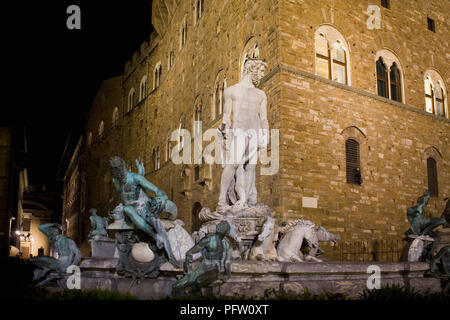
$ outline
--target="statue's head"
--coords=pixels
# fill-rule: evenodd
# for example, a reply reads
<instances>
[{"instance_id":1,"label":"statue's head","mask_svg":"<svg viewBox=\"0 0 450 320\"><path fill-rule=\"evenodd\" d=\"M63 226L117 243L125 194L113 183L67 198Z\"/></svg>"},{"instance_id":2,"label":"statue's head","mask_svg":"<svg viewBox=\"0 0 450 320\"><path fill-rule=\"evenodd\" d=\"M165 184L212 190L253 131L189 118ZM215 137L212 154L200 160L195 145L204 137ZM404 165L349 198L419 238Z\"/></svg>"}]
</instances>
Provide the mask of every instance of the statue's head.
<instances>
[{"instance_id":1,"label":"statue's head","mask_svg":"<svg viewBox=\"0 0 450 320\"><path fill-rule=\"evenodd\" d=\"M115 157L110 158L109 163L110 161L110 166L114 177L120 180L121 181L125 180L126 177L125 174L126 165L124 160L121 158L117 156L113 156Z\"/></svg>"},{"instance_id":2,"label":"statue's head","mask_svg":"<svg viewBox=\"0 0 450 320\"><path fill-rule=\"evenodd\" d=\"M46 234L50 242L52 243L56 241L56 237L61 234L61 232L65 229L62 225L58 224L51 227L46 230Z\"/></svg>"},{"instance_id":3,"label":"statue's head","mask_svg":"<svg viewBox=\"0 0 450 320\"><path fill-rule=\"evenodd\" d=\"M319 241L332 241L335 245L339 239L340 241L340 239L339 235L336 235L329 232L323 227L321 226L317 226L319 227L316 227L317 236Z\"/></svg>"},{"instance_id":4,"label":"statue's head","mask_svg":"<svg viewBox=\"0 0 450 320\"><path fill-rule=\"evenodd\" d=\"M90 210L89 208L89 213L94 216L98 215L97 214L97 209L93 208L91 208Z\"/></svg>"},{"instance_id":5,"label":"statue's head","mask_svg":"<svg viewBox=\"0 0 450 320\"><path fill-rule=\"evenodd\" d=\"M220 234L221 235L225 236L229 235L230 231L230 226L228 222L226 221L222 221L217 225L216 229L216 233Z\"/></svg>"},{"instance_id":6,"label":"statue's head","mask_svg":"<svg viewBox=\"0 0 450 320\"><path fill-rule=\"evenodd\" d=\"M264 76L264 71L267 66L268 66L266 62L262 60L258 59L255 59L249 58L245 61L243 69L243 75L251 75L252 81L255 86L259 85L260 81Z\"/></svg>"}]
</instances>

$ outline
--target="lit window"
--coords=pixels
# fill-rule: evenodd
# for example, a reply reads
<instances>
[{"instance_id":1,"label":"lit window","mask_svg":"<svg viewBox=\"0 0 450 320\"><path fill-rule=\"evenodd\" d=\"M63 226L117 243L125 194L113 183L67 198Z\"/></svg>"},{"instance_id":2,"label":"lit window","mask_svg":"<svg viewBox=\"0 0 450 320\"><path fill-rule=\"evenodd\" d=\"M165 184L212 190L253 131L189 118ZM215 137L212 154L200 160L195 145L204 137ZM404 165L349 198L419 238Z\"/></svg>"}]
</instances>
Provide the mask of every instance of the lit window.
<instances>
[{"instance_id":1,"label":"lit window","mask_svg":"<svg viewBox=\"0 0 450 320\"><path fill-rule=\"evenodd\" d=\"M129 111L134 107L135 99L135 92L134 88L132 88L129 93L128 98L128 111Z\"/></svg>"},{"instance_id":2,"label":"lit window","mask_svg":"<svg viewBox=\"0 0 450 320\"><path fill-rule=\"evenodd\" d=\"M145 76L141 79L140 88L140 101L141 101L146 98L147 94L147 86L148 88L147 81L147 76Z\"/></svg>"},{"instance_id":3,"label":"lit window","mask_svg":"<svg viewBox=\"0 0 450 320\"><path fill-rule=\"evenodd\" d=\"M400 66L400 63L398 59L392 51L385 49L381 49L376 55L377 92L378 95L399 102L403 102L403 78Z\"/></svg>"},{"instance_id":4,"label":"lit window","mask_svg":"<svg viewBox=\"0 0 450 320\"><path fill-rule=\"evenodd\" d=\"M425 72L424 88L425 98L425 110L430 113L443 117L448 117L447 95L443 80L441 76L437 72L433 70L429 70Z\"/></svg>"},{"instance_id":5,"label":"lit window","mask_svg":"<svg viewBox=\"0 0 450 320\"><path fill-rule=\"evenodd\" d=\"M155 89L159 87L161 83L162 73L162 67L160 62L158 62L154 69L154 74L153 72L154 78L153 85L153 89Z\"/></svg>"},{"instance_id":6,"label":"lit window","mask_svg":"<svg viewBox=\"0 0 450 320\"><path fill-rule=\"evenodd\" d=\"M348 61L348 50L345 44L345 42L341 34L333 28L329 26L322 26L317 30L315 38L315 56L316 74L322 77L344 84L349 84L348 68L349 70Z\"/></svg>"},{"instance_id":7,"label":"lit window","mask_svg":"<svg viewBox=\"0 0 450 320\"><path fill-rule=\"evenodd\" d=\"M102 120L99 125L98 130L98 136L101 137L103 136L104 132L104 121Z\"/></svg>"},{"instance_id":8,"label":"lit window","mask_svg":"<svg viewBox=\"0 0 450 320\"><path fill-rule=\"evenodd\" d=\"M390 69L390 81L391 99L400 102L402 102L401 95L401 82L400 84L401 79L400 72L395 62L394 62Z\"/></svg>"},{"instance_id":9,"label":"lit window","mask_svg":"<svg viewBox=\"0 0 450 320\"><path fill-rule=\"evenodd\" d=\"M430 113L434 113L434 94L433 90L432 83L429 77L425 80L425 97L426 107L426 111Z\"/></svg>"},{"instance_id":10,"label":"lit window","mask_svg":"<svg viewBox=\"0 0 450 320\"><path fill-rule=\"evenodd\" d=\"M388 98L388 77L385 65L381 58L381 57L377 60L376 64L377 74L377 83L378 95L384 97Z\"/></svg>"},{"instance_id":11,"label":"lit window","mask_svg":"<svg viewBox=\"0 0 450 320\"><path fill-rule=\"evenodd\" d=\"M112 117L112 124L113 126L117 126L118 125L119 115L119 111L117 105L114 109Z\"/></svg>"},{"instance_id":12,"label":"lit window","mask_svg":"<svg viewBox=\"0 0 450 320\"><path fill-rule=\"evenodd\" d=\"M160 149L158 146L157 148L153 150L153 159L154 169L155 171L160 169Z\"/></svg>"},{"instance_id":13,"label":"lit window","mask_svg":"<svg viewBox=\"0 0 450 320\"><path fill-rule=\"evenodd\" d=\"M195 109L194 116L194 136L195 136L202 133L202 107L200 103Z\"/></svg>"}]
</instances>

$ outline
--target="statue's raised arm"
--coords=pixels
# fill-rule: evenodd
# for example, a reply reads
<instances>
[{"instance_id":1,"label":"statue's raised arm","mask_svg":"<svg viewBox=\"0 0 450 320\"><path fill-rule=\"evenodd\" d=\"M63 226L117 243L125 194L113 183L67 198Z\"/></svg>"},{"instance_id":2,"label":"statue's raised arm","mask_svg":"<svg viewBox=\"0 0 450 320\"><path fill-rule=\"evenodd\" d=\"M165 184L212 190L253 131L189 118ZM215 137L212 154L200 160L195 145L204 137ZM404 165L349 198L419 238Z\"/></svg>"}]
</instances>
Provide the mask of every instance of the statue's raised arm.
<instances>
[{"instance_id":1,"label":"statue's raised arm","mask_svg":"<svg viewBox=\"0 0 450 320\"><path fill-rule=\"evenodd\" d=\"M166 200L168 199L168 198L165 192L157 187L142 176L138 175L136 175L135 178L141 187L146 190L155 193L156 197L163 198Z\"/></svg>"}]
</instances>

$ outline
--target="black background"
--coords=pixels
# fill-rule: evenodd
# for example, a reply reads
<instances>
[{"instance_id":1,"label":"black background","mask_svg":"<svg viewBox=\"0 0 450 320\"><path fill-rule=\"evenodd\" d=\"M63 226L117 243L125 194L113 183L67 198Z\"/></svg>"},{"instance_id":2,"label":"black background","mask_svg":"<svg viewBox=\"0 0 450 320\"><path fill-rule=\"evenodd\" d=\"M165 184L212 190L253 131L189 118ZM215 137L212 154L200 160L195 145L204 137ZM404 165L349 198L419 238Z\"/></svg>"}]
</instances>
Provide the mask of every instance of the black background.
<instances>
[{"instance_id":1,"label":"black background","mask_svg":"<svg viewBox=\"0 0 450 320\"><path fill-rule=\"evenodd\" d=\"M39 189L44 183L49 191L55 191L60 184L56 180L62 178L67 160L80 134L83 134L85 118L93 100L103 80L123 73L125 63L140 46L143 41L148 41L153 28L151 24L151 0L129 1L92 1L16 1L2 6L3 20L3 51L7 57L3 58L6 82L0 116L0 124L14 125L19 132L26 132L28 151L23 157L22 165L28 168L29 181ZM66 20L71 15L66 13L68 6L76 4L81 8L81 30L69 30L66 25Z\"/></svg>"}]
</instances>

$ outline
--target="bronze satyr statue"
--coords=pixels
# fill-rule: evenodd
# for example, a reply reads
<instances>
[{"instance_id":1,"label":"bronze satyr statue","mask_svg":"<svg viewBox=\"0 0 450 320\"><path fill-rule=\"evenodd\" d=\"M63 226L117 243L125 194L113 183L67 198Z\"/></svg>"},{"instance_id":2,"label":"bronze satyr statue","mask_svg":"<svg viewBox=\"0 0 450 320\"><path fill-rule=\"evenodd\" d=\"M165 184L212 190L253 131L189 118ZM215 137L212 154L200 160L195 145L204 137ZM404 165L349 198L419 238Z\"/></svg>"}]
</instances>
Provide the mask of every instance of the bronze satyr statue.
<instances>
[{"instance_id":1,"label":"bronze satyr statue","mask_svg":"<svg viewBox=\"0 0 450 320\"><path fill-rule=\"evenodd\" d=\"M58 255L58 259L48 256L39 256L30 259L36 267L34 271L33 281L37 281L45 277L46 278L37 284L39 286L43 285L52 280L63 278L66 273L67 268L72 265L78 265L82 258L82 254L76 244L73 240L64 235L60 234L64 229L62 225L55 223L49 223L38 226L38 229L46 235ZM46 276L51 272L55 273L47 277Z\"/></svg>"},{"instance_id":2,"label":"bronze satyr statue","mask_svg":"<svg viewBox=\"0 0 450 320\"><path fill-rule=\"evenodd\" d=\"M231 275L230 253L231 247L226 237L230 232L230 225L225 221L221 221L216 228L216 233L203 238L193 247L187 252L184 267L185 275L173 284L169 296L181 297L186 294L186 288L191 288L191 293L201 292L201 288L210 285L219 279L225 281L229 279ZM194 270L192 270L193 255L201 251L202 260L199 266ZM219 278L223 265L225 272L225 276Z\"/></svg>"},{"instance_id":3,"label":"bronze satyr statue","mask_svg":"<svg viewBox=\"0 0 450 320\"><path fill-rule=\"evenodd\" d=\"M102 217L98 215L97 214L97 210L94 208L92 208L88 211L91 215L89 219L90 219L91 225L91 230L89 233L88 238L92 240L97 240L103 238L107 238L108 236L107 230L108 222L109 219L106 217Z\"/></svg>"},{"instance_id":4,"label":"bronze satyr statue","mask_svg":"<svg viewBox=\"0 0 450 320\"><path fill-rule=\"evenodd\" d=\"M428 235L434 239L433 244L428 245L422 257L427 261L430 261L433 254L439 244L440 240L440 236L432 230L437 227L444 224L446 221L442 218L425 218L425 210L424 208L428 203L430 197L430 193L426 190L423 195L418 198L416 206L407 209L407 218L411 225L410 229L406 233L406 235L415 235L417 236Z\"/></svg>"}]
</instances>

